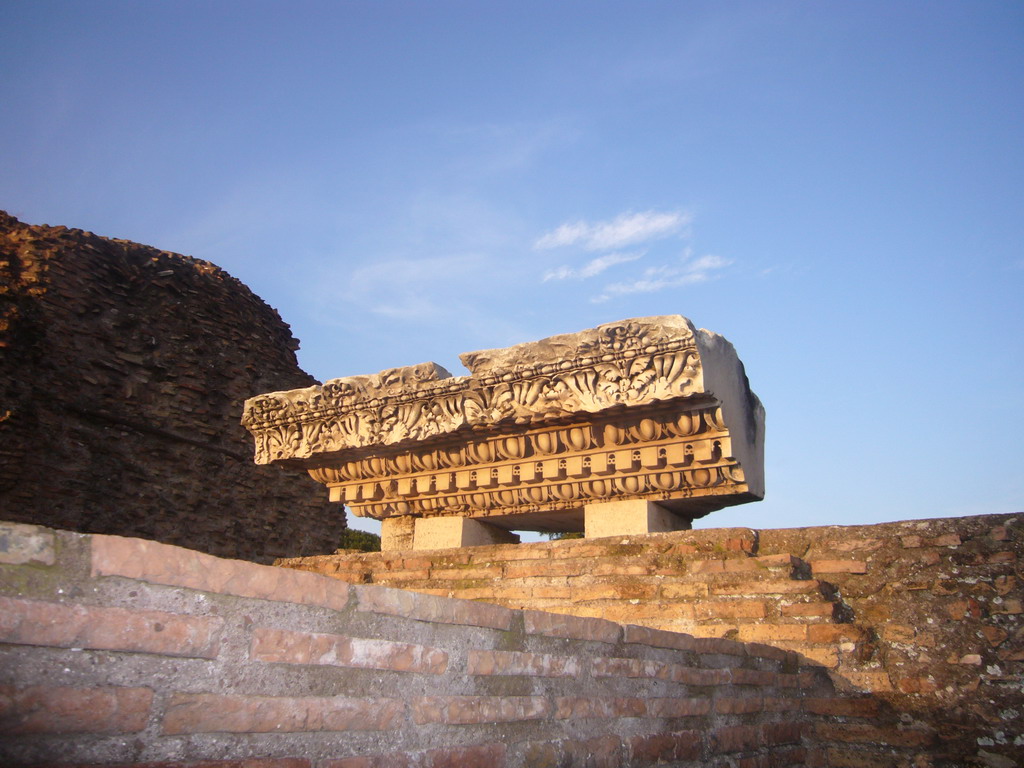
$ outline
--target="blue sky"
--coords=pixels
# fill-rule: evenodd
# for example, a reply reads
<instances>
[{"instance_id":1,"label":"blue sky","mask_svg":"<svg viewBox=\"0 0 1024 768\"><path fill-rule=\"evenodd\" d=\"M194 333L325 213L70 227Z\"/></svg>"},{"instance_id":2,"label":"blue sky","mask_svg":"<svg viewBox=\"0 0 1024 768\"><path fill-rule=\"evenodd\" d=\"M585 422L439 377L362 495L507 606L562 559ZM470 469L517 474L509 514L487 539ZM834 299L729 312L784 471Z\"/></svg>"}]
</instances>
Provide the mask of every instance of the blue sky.
<instances>
[{"instance_id":1,"label":"blue sky","mask_svg":"<svg viewBox=\"0 0 1024 768\"><path fill-rule=\"evenodd\" d=\"M766 500L709 515L701 524L777 527L1020 511L1024 506L1024 339L1024 4L1013 2L123 2L35 2L0 6L0 207L28 222L73 226L211 260L242 280L279 311L301 341L300 363L319 380L433 360L459 373L458 353L521 342L634 316L679 313L733 341L767 410Z\"/></svg>"}]
</instances>

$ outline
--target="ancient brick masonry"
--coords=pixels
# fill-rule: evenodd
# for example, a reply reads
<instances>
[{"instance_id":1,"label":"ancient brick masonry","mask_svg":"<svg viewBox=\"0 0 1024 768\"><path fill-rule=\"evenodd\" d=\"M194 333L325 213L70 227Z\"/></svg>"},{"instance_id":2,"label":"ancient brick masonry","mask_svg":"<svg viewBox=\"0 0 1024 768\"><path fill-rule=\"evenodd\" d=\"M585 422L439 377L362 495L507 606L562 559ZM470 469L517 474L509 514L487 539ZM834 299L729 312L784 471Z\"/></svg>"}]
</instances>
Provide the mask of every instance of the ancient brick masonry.
<instances>
[{"instance_id":1,"label":"ancient brick masonry","mask_svg":"<svg viewBox=\"0 0 1024 768\"><path fill-rule=\"evenodd\" d=\"M787 530L718 529L587 540L443 550L306 557L280 563L359 584L377 584L488 602L509 608L558 612L692 634L764 643L792 652L826 670L839 688L871 697L815 706L818 713L835 717L815 725L815 743L827 752L830 766L971 765L1012 768L1011 756L1024 752L1024 610L1021 580L1024 549L1024 515L995 515L859 526L836 526Z\"/></svg>"},{"instance_id":2,"label":"ancient brick masonry","mask_svg":"<svg viewBox=\"0 0 1024 768\"><path fill-rule=\"evenodd\" d=\"M36 765L194 768L518 768L654 766L670 764L679 768L762 768L827 764L809 739L818 723L869 723L877 708L868 698L836 693L824 672L801 665L795 652L719 638L701 638L602 620L528 611L366 585L353 586L320 575L229 560L146 540L56 532L34 526L0 523L0 765L16 767Z\"/></svg>"},{"instance_id":3,"label":"ancient brick masonry","mask_svg":"<svg viewBox=\"0 0 1024 768\"><path fill-rule=\"evenodd\" d=\"M310 385L314 380L299 369L294 355L297 343L276 312L239 282L212 264L122 240L112 240L61 227L28 226L0 212L0 519L42 523L80 531L127 534L180 543L220 555L256 559L325 551L337 546L345 516L337 506L329 507L317 485L302 474L252 466L250 438L238 422L244 399L265 390Z\"/></svg>"}]
</instances>

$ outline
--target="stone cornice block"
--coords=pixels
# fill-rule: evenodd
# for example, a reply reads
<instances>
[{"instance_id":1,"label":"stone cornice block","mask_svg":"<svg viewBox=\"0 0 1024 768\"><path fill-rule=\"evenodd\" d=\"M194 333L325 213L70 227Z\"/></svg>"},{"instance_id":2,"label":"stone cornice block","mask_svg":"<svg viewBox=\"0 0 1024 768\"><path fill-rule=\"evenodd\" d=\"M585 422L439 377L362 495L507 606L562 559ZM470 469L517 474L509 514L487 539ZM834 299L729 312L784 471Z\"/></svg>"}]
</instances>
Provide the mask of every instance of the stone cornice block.
<instances>
[{"instance_id":1,"label":"stone cornice block","mask_svg":"<svg viewBox=\"0 0 1024 768\"><path fill-rule=\"evenodd\" d=\"M374 517L456 515L485 518L501 527L546 530L581 529L578 511L588 504L620 499L648 499L690 519L727 505L763 497L764 410L749 386L745 371L731 344L719 335L695 327L681 315L631 319L510 347L462 354L469 376L452 376L434 362L331 380L322 385L261 395L246 401L242 422L256 438L255 462L297 465L331 488L331 499L343 502L358 515Z\"/></svg>"}]
</instances>

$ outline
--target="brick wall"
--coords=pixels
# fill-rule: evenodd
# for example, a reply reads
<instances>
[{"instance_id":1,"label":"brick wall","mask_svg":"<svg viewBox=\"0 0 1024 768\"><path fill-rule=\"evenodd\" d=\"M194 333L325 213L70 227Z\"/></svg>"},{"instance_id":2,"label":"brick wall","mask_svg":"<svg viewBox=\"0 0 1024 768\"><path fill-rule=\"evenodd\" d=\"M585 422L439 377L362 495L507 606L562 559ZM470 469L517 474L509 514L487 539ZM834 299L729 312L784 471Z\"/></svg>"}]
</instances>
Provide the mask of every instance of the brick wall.
<instances>
[{"instance_id":1,"label":"brick wall","mask_svg":"<svg viewBox=\"0 0 1024 768\"><path fill-rule=\"evenodd\" d=\"M836 693L822 670L800 665L797 654L764 645L685 635L596 619L553 614L343 582L310 573L227 560L155 542L110 536L73 534L18 524L0 527L0 765L126 765L246 768L470 768L670 765L756 768L827 764L828 752L812 747L818 728L870 729L881 706L871 697Z\"/></svg>"},{"instance_id":2,"label":"brick wall","mask_svg":"<svg viewBox=\"0 0 1024 768\"><path fill-rule=\"evenodd\" d=\"M215 554L270 562L273 557L329 551L338 545L345 520L342 508L328 503L322 487L303 474L253 465L251 439L239 423L243 400L261 392L307 386L314 380L299 369L294 352L298 345L276 312L238 281L210 263L136 244L60 227L28 226L0 212L0 519L38 523L77 531L131 535L196 547Z\"/></svg>"},{"instance_id":3,"label":"brick wall","mask_svg":"<svg viewBox=\"0 0 1024 768\"><path fill-rule=\"evenodd\" d=\"M1024 615L1022 600L1024 515L997 515L860 526L836 526L787 530L726 529L425 552L353 553L286 560L281 565L322 573L351 583L387 585L432 594L467 598L509 607L593 617L696 635L759 642L799 653L802 660L822 666L839 689L872 695L862 706L878 708L867 722L817 724L815 738L834 765L972 765L1013 768L1024 748Z\"/></svg>"}]
</instances>

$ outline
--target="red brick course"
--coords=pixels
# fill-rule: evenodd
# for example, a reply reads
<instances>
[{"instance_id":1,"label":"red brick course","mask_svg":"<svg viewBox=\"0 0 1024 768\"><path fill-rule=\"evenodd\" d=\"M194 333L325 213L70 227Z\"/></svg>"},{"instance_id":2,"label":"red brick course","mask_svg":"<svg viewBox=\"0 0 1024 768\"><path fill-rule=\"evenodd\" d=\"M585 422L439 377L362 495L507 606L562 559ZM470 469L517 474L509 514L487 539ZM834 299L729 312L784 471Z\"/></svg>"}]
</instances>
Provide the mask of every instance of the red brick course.
<instances>
[{"instance_id":1,"label":"red brick course","mask_svg":"<svg viewBox=\"0 0 1024 768\"><path fill-rule=\"evenodd\" d=\"M162 725L164 734L215 733L252 733L367 730L374 731L395 728L401 724L405 709L402 700L377 698L256 696L205 694L175 694L169 701Z\"/></svg>"},{"instance_id":2,"label":"red brick course","mask_svg":"<svg viewBox=\"0 0 1024 768\"><path fill-rule=\"evenodd\" d=\"M304 758L252 758L248 759L155 761L109 764L103 764L102 768L313 768L312 762ZM95 762L86 764L61 762L41 765L35 768L100 768Z\"/></svg>"},{"instance_id":3,"label":"red brick course","mask_svg":"<svg viewBox=\"0 0 1024 768\"><path fill-rule=\"evenodd\" d=\"M64 604L0 597L0 642L34 645L150 653L211 659L217 657L223 620L213 617L200 617L154 611L133 611L128 609Z\"/></svg>"},{"instance_id":4,"label":"red brick course","mask_svg":"<svg viewBox=\"0 0 1024 768\"><path fill-rule=\"evenodd\" d=\"M746 624L738 629L737 635L740 640L764 643L769 643L781 641L798 642L806 640L808 629L807 625L801 624Z\"/></svg>"},{"instance_id":5,"label":"red brick course","mask_svg":"<svg viewBox=\"0 0 1024 768\"><path fill-rule=\"evenodd\" d=\"M1024 662L1024 600L1014 565L1020 562L1023 525L1018 517L1004 515L956 520L913 521L880 525L749 532L695 531L603 540L479 548L461 553L465 565L493 568L504 563L500 582L460 586L454 578L438 585L452 595L499 601L504 605L623 622L620 640L581 627L570 634L576 638L628 644L621 654L616 647L598 653L598 658L632 657L590 670L594 678L622 686L630 680L673 682L664 671L653 672L646 647L684 652L696 669L755 668L777 672L774 688L764 698L791 714L791 701L774 697L822 686L824 678L777 674L811 663L826 667L839 687L876 694L891 708L877 718L913 708L916 716L952 719L947 729L967 734L954 712L987 710L985 717L969 715L976 738L993 738L986 723L995 722L1003 711L1020 711L1019 699L1005 681L1008 666ZM754 681L744 689L758 689L763 681L739 671L736 679ZM994 692L985 705L977 705L981 684ZM567 620L546 618L550 628ZM697 638L670 633L666 629L694 634ZM958 702L946 709L939 699Z\"/></svg>"},{"instance_id":6,"label":"red brick course","mask_svg":"<svg viewBox=\"0 0 1024 768\"><path fill-rule=\"evenodd\" d=\"M751 619L764 619L768 614L767 604L763 601L749 600L731 600L717 603L699 604L694 607L694 616L697 620L738 618Z\"/></svg>"},{"instance_id":7,"label":"red brick course","mask_svg":"<svg viewBox=\"0 0 1024 768\"><path fill-rule=\"evenodd\" d=\"M588 768L622 768L625 758L622 742L614 734L590 739L578 740L569 739L528 742L522 750L524 768L569 768L577 766Z\"/></svg>"},{"instance_id":8,"label":"red brick course","mask_svg":"<svg viewBox=\"0 0 1024 768\"><path fill-rule=\"evenodd\" d=\"M716 699L714 703L714 709L716 713L723 714L748 714L762 712L765 708L764 701L758 697L742 698L732 697Z\"/></svg>"},{"instance_id":9,"label":"red brick course","mask_svg":"<svg viewBox=\"0 0 1024 768\"><path fill-rule=\"evenodd\" d=\"M836 604L831 602L811 602L807 603L795 603L781 606L780 611L783 616L821 618L831 618L835 615Z\"/></svg>"},{"instance_id":10,"label":"red brick course","mask_svg":"<svg viewBox=\"0 0 1024 768\"><path fill-rule=\"evenodd\" d=\"M470 650L468 658L468 670L470 675L517 675L551 677L575 677L579 675L583 664L575 657L520 652L477 650Z\"/></svg>"},{"instance_id":11,"label":"red brick course","mask_svg":"<svg viewBox=\"0 0 1024 768\"><path fill-rule=\"evenodd\" d=\"M460 748L454 747L415 753L394 753L381 755L365 756L323 761L320 768L495 768L504 764L507 747L503 744L492 744L488 745Z\"/></svg>"},{"instance_id":12,"label":"red brick course","mask_svg":"<svg viewBox=\"0 0 1024 768\"><path fill-rule=\"evenodd\" d=\"M485 696L430 696L411 699L412 719L418 725L431 723L462 724L491 723L543 719L551 716L551 704L545 697L531 696L489 697Z\"/></svg>"},{"instance_id":13,"label":"red brick course","mask_svg":"<svg viewBox=\"0 0 1024 768\"><path fill-rule=\"evenodd\" d=\"M695 650L697 641L690 635L666 631L638 625L625 625L623 629L623 642L632 643L684 651Z\"/></svg>"},{"instance_id":14,"label":"red brick course","mask_svg":"<svg viewBox=\"0 0 1024 768\"><path fill-rule=\"evenodd\" d=\"M814 574L833 574L838 573L861 574L866 574L868 569L867 563L863 561L847 560L812 560L810 564Z\"/></svg>"},{"instance_id":15,"label":"red brick course","mask_svg":"<svg viewBox=\"0 0 1024 768\"><path fill-rule=\"evenodd\" d=\"M257 661L271 663L331 665L345 667L378 669L439 675L446 671L448 664L448 654L441 650L421 645L327 634L305 633L263 627L254 629L250 657Z\"/></svg>"},{"instance_id":16,"label":"red brick course","mask_svg":"<svg viewBox=\"0 0 1024 768\"><path fill-rule=\"evenodd\" d=\"M779 675L775 672L742 668L734 668L730 670L730 679L734 685L771 687L778 685L778 681Z\"/></svg>"},{"instance_id":17,"label":"red brick course","mask_svg":"<svg viewBox=\"0 0 1024 768\"><path fill-rule=\"evenodd\" d=\"M921 748L930 746L936 742L936 734L928 729L897 727L880 727L876 725L855 723L834 724L830 723L818 723L813 730L821 741L830 741L869 744L881 744L899 747L912 747Z\"/></svg>"},{"instance_id":18,"label":"red brick course","mask_svg":"<svg viewBox=\"0 0 1024 768\"><path fill-rule=\"evenodd\" d=\"M644 717L647 713L647 704L645 699L634 697L575 697L563 696L555 698L555 708L554 717L560 719L595 718Z\"/></svg>"},{"instance_id":19,"label":"red brick course","mask_svg":"<svg viewBox=\"0 0 1024 768\"><path fill-rule=\"evenodd\" d=\"M530 634L540 634L552 636L609 643L617 643L622 635L622 626L609 621L558 614L544 613L537 611L523 611L526 632Z\"/></svg>"},{"instance_id":20,"label":"red brick course","mask_svg":"<svg viewBox=\"0 0 1024 768\"><path fill-rule=\"evenodd\" d=\"M373 586L358 586L354 588L359 610L430 622L488 627L501 630L509 630L513 614L510 610L497 606L451 599Z\"/></svg>"},{"instance_id":21,"label":"red brick course","mask_svg":"<svg viewBox=\"0 0 1024 768\"><path fill-rule=\"evenodd\" d=\"M91 563L93 576L119 576L153 583L245 597L322 606L341 611L348 602L348 588L331 579L318 575L235 560L228 560L174 546L146 540L111 536L92 536Z\"/></svg>"},{"instance_id":22,"label":"red brick course","mask_svg":"<svg viewBox=\"0 0 1024 768\"><path fill-rule=\"evenodd\" d=\"M762 735L758 726L748 725L718 728L711 733L711 744L713 752L724 753L755 750L760 744Z\"/></svg>"},{"instance_id":23,"label":"red brick course","mask_svg":"<svg viewBox=\"0 0 1024 768\"><path fill-rule=\"evenodd\" d=\"M591 675L596 678L608 677L647 678L694 686L710 686L726 684L730 679L730 671L726 669L709 669L649 660L598 657L591 661Z\"/></svg>"},{"instance_id":24,"label":"red brick course","mask_svg":"<svg viewBox=\"0 0 1024 768\"><path fill-rule=\"evenodd\" d=\"M813 593L817 592L821 584L815 580L770 580L768 581L753 581L730 585L712 586L710 590L711 594L724 596Z\"/></svg>"},{"instance_id":25,"label":"red brick course","mask_svg":"<svg viewBox=\"0 0 1024 768\"><path fill-rule=\"evenodd\" d=\"M651 698L646 701L647 714L652 717L665 718L674 718L703 716L709 714L712 709L712 700L706 697L691 698Z\"/></svg>"},{"instance_id":26,"label":"red brick course","mask_svg":"<svg viewBox=\"0 0 1024 768\"><path fill-rule=\"evenodd\" d=\"M11 686L0 686L0 734L110 734L135 733L146 727L155 693L150 688L108 687L84 688L60 686L55 687L35 686L19 690Z\"/></svg>"},{"instance_id":27,"label":"red brick course","mask_svg":"<svg viewBox=\"0 0 1024 768\"><path fill-rule=\"evenodd\" d=\"M847 717L868 718L875 717L878 713L879 703L876 699L867 697L849 698L834 697L836 698L812 698L805 700L804 705L805 710L814 714Z\"/></svg>"},{"instance_id":28,"label":"red brick course","mask_svg":"<svg viewBox=\"0 0 1024 768\"><path fill-rule=\"evenodd\" d=\"M633 737L629 742L629 752L634 763L638 762L642 764L660 764L674 761L691 760L697 760L701 757L702 741L700 732L690 730L645 736Z\"/></svg>"}]
</instances>

